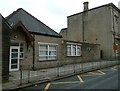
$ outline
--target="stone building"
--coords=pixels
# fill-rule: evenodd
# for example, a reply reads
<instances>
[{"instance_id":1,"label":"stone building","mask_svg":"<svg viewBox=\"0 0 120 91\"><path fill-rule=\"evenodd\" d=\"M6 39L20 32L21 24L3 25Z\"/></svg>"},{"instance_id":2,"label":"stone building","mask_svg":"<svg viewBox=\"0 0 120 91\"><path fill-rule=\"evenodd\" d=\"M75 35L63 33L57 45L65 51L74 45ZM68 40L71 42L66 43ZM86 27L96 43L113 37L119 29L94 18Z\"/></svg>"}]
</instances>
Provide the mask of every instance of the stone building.
<instances>
[{"instance_id":1,"label":"stone building","mask_svg":"<svg viewBox=\"0 0 120 91\"><path fill-rule=\"evenodd\" d=\"M63 41L61 45L61 50L62 48L61 55L61 64L73 64L77 63L88 62L99 61L100 59L100 52L99 54L100 48L100 44L86 43L73 41L67 40L63 40Z\"/></svg>"},{"instance_id":2,"label":"stone building","mask_svg":"<svg viewBox=\"0 0 120 91\"><path fill-rule=\"evenodd\" d=\"M10 31L12 28L11 27L2 15L0 15L1 18L0 19L1 24L0 29L1 27L0 36L0 43L1 41L0 46L1 46L0 51L0 60L1 58L0 63L0 68L2 68L2 70L0 70L0 73L2 77L2 81L1 79L2 83L3 83L7 82L9 79L9 55L10 41Z\"/></svg>"},{"instance_id":3,"label":"stone building","mask_svg":"<svg viewBox=\"0 0 120 91\"><path fill-rule=\"evenodd\" d=\"M60 43L62 36L60 35L56 32L40 21L23 9L21 8L18 9L18 10L9 15L6 19L11 26L12 26L13 30L10 36L10 43L11 41L10 50L10 60L9 69L10 71L19 70L20 68L20 64L22 67L22 69L28 69L28 67L31 69L46 68L56 66L60 60L61 57L59 56L61 55L60 52L61 50Z\"/></svg>"},{"instance_id":4,"label":"stone building","mask_svg":"<svg viewBox=\"0 0 120 91\"><path fill-rule=\"evenodd\" d=\"M111 3L97 7L90 9L89 8L89 4L90 3L86 2L84 4L84 10L82 12L68 16L67 19L67 28L62 29L60 32L64 39L74 41L87 43L100 44L100 50L101 58L104 59L108 59L120 57L120 17L120 10L112 3Z\"/></svg>"}]
</instances>

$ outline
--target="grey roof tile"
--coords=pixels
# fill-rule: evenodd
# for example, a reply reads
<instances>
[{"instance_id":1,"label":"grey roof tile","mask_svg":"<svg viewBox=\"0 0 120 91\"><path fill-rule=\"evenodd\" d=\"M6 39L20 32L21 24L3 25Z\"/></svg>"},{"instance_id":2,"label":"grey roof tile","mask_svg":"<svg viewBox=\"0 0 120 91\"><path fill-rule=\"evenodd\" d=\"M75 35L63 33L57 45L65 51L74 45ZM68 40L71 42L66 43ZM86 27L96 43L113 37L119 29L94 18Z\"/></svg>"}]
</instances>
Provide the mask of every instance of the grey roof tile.
<instances>
[{"instance_id":1,"label":"grey roof tile","mask_svg":"<svg viewBox=\"0 0 120 91\"><path fill-rule=\"evenodd\" d=\"M63 37L49 27L43 23L33 16L23 9L21 8L20 8L16 11L15 11L7 17L6 16L6 20L10 23L10 25L14 26L15 25L20 21L22 22L28 31L32 33L36 33L50 36L59 37Z\"/></svg>"}]
</instances>

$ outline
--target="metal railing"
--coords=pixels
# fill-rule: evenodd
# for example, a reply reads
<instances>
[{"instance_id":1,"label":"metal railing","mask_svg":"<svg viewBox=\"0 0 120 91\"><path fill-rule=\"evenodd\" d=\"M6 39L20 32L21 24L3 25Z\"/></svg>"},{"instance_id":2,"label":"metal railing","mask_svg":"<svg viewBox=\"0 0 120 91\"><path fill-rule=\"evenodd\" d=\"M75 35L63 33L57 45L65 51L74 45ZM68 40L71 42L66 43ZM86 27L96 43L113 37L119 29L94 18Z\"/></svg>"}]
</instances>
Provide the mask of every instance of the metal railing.
<instances>
[{"instance_id":1,"label":"metal railing","mask_svg":"<svg viewBox=\"0 0 120 91\"><path fill-rule=\"evenodd\" d=\"M119 61L98 61L96 62L91 62L81 63L66 65L61 66L53 68L43 69L38 70L34 71L31 70L32 65L28 65L28 70L23 70L21 66L21 68L20 71L11 72L11 73L14 77L14 80L12 81L18 82L19 86L20 85L27 83L38 82L50 80L57 78L55 79L62 77L70 75L78 74L86 72L95 70L104 68L112 66L119 65L120 63Z\"/></svg>"}]
</instances>

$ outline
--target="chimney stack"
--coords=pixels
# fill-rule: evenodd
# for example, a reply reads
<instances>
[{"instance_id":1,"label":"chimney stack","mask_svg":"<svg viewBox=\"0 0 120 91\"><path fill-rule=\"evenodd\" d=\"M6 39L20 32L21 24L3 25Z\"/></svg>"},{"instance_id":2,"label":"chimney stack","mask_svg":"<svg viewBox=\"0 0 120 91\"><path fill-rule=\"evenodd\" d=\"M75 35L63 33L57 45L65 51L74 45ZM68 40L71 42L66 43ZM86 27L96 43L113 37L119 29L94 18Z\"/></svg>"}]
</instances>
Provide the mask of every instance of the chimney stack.
<instances>
[{"instance_id":1,"label":"chimney stack","mask_svg":"<svg viewBox=\"0 0 120 91\"><path fill-rule=\"evenodd\" d=\"M89 8L88 4L89 6L89 2L85 2L83 3L84 5L84 11L88 10Z\"/></svg>"}]
</instances>

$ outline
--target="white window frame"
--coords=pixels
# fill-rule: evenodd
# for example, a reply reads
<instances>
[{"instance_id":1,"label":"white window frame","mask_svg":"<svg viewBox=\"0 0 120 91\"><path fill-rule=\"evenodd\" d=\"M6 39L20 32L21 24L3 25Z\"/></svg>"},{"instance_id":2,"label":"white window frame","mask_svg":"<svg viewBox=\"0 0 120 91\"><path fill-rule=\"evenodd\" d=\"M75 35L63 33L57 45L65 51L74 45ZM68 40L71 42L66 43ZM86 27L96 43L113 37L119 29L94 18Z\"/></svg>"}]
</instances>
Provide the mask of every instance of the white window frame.
<instances>
[{"instance_id":1,"label":"white window frame","mask_svg":"<svg viewBox=\"0 0 120 91\"><path fill-rule=\"evenodd\" d=\"M41 61L50 60L56 60L57 59L57 48L58 44L52 43L50 43L38 42L39 48L39 60ZM41 50L40 46L43 45L47 46L47 55L40 55L40 50L41 52L40 48ZM50 50L50 46L54 46L55 48L55 50L51 50ZM54 55L50 55L50 53L51 51L54 52L56 52L56 54ZM45 57L44 56L48 58L44 59L41 59L41 57ZM50 56L53 57L55 57L55 59L54 58L50 58Z\"/></svg>"},{"instance_id":2,"label":"white window frame","mask_svg":"<svg viewBox=\"0 0 120 91\"><path fill-rule=\"evenodd\" d=\"M81 56L81 44L75 43L69 43L68 41L67 46L67 56L77 56ZM78 45L80 48L80 55L78 53ZM73 52L73 47L75 47L75 55ZM68 47L70 47L70 53L68 53ZM71 55L69 55L69 54L70 54Z\"/></svg>"},{"instance_id":3,"label":"white window frame","mask_svg":"<svg viewBox=\"0 0 120 91\"><path fill-rule=\"evenodd\" d=\"M25 56L24 51L24 42L11 42L14 43L18 44L18 46L16 45L10 45L14 47L19 47L19 59L24 59L24 54ZM23 51L21 52L20 50L21 46L19 45L23 44ZM23 54L23 57L20 57L20 54Z\"/></svg>"}]
</instances>

